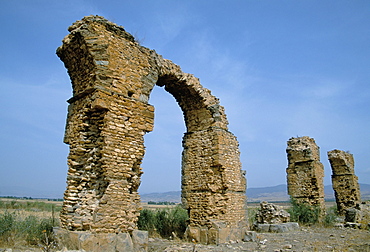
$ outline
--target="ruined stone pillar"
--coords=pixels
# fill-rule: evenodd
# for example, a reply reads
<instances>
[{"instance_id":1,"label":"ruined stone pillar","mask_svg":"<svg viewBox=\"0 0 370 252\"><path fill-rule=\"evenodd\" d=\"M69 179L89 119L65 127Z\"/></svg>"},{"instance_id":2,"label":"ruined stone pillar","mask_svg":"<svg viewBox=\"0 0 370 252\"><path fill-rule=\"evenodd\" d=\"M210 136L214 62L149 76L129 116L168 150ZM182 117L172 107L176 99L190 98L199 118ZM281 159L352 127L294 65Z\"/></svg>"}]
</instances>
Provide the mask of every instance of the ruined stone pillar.
<instances>
[{"instance_id":1,"label":"ruined stone pillar","mask_svg":"<svg viewBox=\"0 0 370 252\"><path fill-rule=\"evenodd\" d=\"M69 145L67 188L64 195L64 201L61 216L61 225L64 230L75 231L91 231L95 233L122 233L137 234L136 230L140 207L140 198L138 192L142 170L140 166L145 152L143 135L153 129L154 107L148 103L150 94L155 85L163 87L175 98L183 112L187 131L183 139L182 182L182 200L191 217L187 233L188 237L204 243L218 243L242 238L246 227L246 187L245 172L241 170L238 142L233 134L228 131L226 115L223 108L209 90L201 86L198 79L191 74L183 73L179 66L163 58L154 51L139 45L132 36L121 27L98 16L88 16L69 27L70 34L64 38L63 45L58 48L57 54L64 63L72 80L73 96L69 101L68 115L64 142Z\"/></svg>"},{"instance_id":2,"label":"ruined stone pillar","mask_svg":"<svg viewBox=\"0 0 370 252\"><path fill-rule=\"evenodd\" d=\"M189 240L193 240L204 243L222 243L232 240L241 240L240 231L247 227L247 223L245 218L246 210L246 197L244 188L246 184L244 173L240 171L240 166L238 144L234 135L224 129L214 128L185 134L183 142L184 150L183 154L182 181L182 201L184 205L188 210L190 219L190 223L186 234Z\"/></svg>"},{"instance_id":3,"label":"ruined stone pillar","mask_svg":"<svg viewBox=\"0 0 370 252\"><path fill-rule=\"evenodd\" d=\"M298 201L296 202L320 207L323 213L325 212L324 191L323 179L324 175L324 169L320 159L319 147L316 144L314 139L306 136L302 137L290 138L287 144L287 149L286 149L288 160L287 176L288 194L292 197Z\"/></svg>"},{"instance_id":4,"label":"ruined stone pillar","mask_svg":"<svg viewBox=\"0 0 370 252\"><path fill-rule=\"evenodd\" d=\"M358 178L355 174L354 169L354 159L352 154L339 150L333 150L328 152L328 158L330 162L332 170L332 183L333 189L335 193L335 197L339 214L344 215L347 208L356 208L361 202L360 191L358 182Z\"/></svg>"},{"instance_id":5,"label":"ruined stone pillar","mask_svg":"<svg viewBox=\"0 0 370 252\"><path fill-rule=\"evenodd\" d=\"M69 29L71 33L64 40L62 46L58 48L57 53L66 66L72 82L73 96L69 101L68 115L64 142L70 145L68 160L69 170L67 180L67 188L64 195L64 202L61 214L61 226L67 230L78 231L89 230L106 233L129 232L135 230L140 208L140 198L137 191L140 184L140 177L142 173L140 166L144 155L144 134L152 130L154 121L154 107L148 104L149 94L156 82L148 78L152 73L147 52L142 53L135 45L134 38L123 30L109 22L97 17L89 17L72 25ZM137 59L132 60L136 54Z\"/></svg>"}]
</instances>

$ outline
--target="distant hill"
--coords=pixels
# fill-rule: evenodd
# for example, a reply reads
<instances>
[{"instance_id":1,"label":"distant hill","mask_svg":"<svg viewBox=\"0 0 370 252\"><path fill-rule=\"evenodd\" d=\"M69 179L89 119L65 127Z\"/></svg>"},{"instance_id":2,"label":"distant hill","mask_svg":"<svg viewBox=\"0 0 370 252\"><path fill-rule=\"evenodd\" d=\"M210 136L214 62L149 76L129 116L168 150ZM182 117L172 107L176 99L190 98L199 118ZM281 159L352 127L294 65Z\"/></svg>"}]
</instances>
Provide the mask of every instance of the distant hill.
<instances>
[{"instance_id":1,"label":"distant hill","mask_svg":"<svg viewBox=\"0 0 370 252\"><path fill-rule=\"evenodd\" d=\"M168 192L158 193L153 193L141 194L141 201L144 202L154 201L155 202L170 202L181 203L181 192L179 191L172 191Z\"/></svg>"},{"instance_id":2,"label":"distant hill","mask_svg":"<svg viewBox=\"0 0 370 252\"><path fill-rule=\"evenodd\" d=\"M287 185L282 184L277 186L254 188L248 188L247 191L248 202L252 202L269 201L271 202L276 201L289 201L289 196L287 193ZM165 201L172 202L181 203L181 191L170 191L172 192L142 194L141 197L142 202L146 202L150 201L161 202ZM370 184L361 184L360 182L360 187L362 200L370 200ZM331 185L324 186L325 200L334 200L334 192Z\"/></svg>"},{"instance_id":3,"label":"distant hill","mask_svg":"<svg viewBox=\"0 0 370 252\"><path fill-rule=\"evenodd\" d=\"M287 186L283 184L280 185L268 187L254 188L247 188L247 201L250 202L271 201L289 201L289 197L287 193Z\"/></svg>"},{"instance_id":4,"label":"distant hill","mask_svg":"<svg viewBox=\"0 0 370 252\"><path fill-rule=\"evenodd\" d=\"M254 188L248 188L247 191L248 202L272 201L289 201L289 196L287 193L287 186L283 184L277 186ZM38 198L50 198L48 199L62 198L61 192L54 191L50 191L46 192L41 190L32 190L28 188L19 186L8 187L4 187L0 185L0 197L3 196L29 197ZM142 202L154 201L157 202L170 202L181 203L181 191L169 191L171 192L155 193L151 193L141 194L141 198ZM370 200L370 184L361 184L360 182L360 187L362 200ZM331 185L329 185L324 188L326 200L334 200L334 193Z\"/></svg>"}]
</instances>

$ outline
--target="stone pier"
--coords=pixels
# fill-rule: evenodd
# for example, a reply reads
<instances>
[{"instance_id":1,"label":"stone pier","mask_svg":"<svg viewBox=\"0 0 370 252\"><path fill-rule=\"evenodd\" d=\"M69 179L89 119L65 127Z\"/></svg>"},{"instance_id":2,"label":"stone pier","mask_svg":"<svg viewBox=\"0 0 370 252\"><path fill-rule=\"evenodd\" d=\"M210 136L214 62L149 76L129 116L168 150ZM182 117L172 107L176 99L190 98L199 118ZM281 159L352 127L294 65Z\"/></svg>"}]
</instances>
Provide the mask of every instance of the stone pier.
<instances>
[{"instance_id":1,"label":"stone pier","mask_svg":"<svg viewBox=\"0 0 370 252\"><path fill-rule=\"evenodd\" d=\"M320 160L320 155L319 148L316 144L314 139L306 136L302 136L304 137L290 138L287 144L287 149L286 149L288 161L287 175L288 193L290 196L297 200L297 203L302 203L314 206L318 206L321 210L322 215L325 211L324 192L323 178L324 176L324 168Z\"/></svg>"},{"instance_id":2,"label":"stone pier","mask_svg":"<svg viewBox=\"0 0 370 252\"><path fill-rule=\"evenodd\" d=\"M179 66L159 55L154 51L139 45L131 34L127 33L124 28L98 16L88 16L69 27L70 34L65 37L62 45L57 49L57 53L67 69L72 83L73 95L69 100L68 115L64 142L69 145L67 188L64 195L64 202L60 217L62 230L73 232L90 232L96 234L129 234L129 236L114 236L115 240L129 239L134 240L140 208L140 197L138 193L142 171L141 165L145 150L144 145L144 135L153 130L154 116L154 107L149 104L150 93L155 86L163 87L175 98L183 113L187 131L183 139L182 176L182 201L189 214L190 220L186 235L191 240L204 243L222 243L231 240L240 240L246 227L246 184L245 173L241 168L239 148L236 137L228 130L228 123L224 109L210 91L202 86L197 78L190 74L182 72Z\"/></svg>"},{"instance_id":3,"label":"stone pier","mask_svg":"<svg viewBox=\"0 0 370 252\"><path fill-rule=\"evenodd\" d=\"M333 189L335 193L335 197L339 214L344 215L347 209L352 208L358 208L361 202L360 190L358 182L358 178L355 174L354 169L354 160L353 155L347 152L339 150L333 150L328 152L328 158L330 162L332 170L332 183Z\"/></svg>"}]
</instances>

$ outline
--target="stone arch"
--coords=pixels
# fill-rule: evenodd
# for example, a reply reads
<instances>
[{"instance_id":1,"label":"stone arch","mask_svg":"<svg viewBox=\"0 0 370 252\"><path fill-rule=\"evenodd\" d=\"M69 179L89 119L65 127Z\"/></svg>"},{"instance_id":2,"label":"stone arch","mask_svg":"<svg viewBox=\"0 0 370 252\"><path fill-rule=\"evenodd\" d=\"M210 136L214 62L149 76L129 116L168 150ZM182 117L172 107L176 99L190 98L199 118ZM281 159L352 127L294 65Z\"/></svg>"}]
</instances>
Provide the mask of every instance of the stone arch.
<instances>
[{"instance_id":1,"label":"stone arch","mask_svg":"<svg viewBox=\"0 0 370 252\"><path fill-rule=\"evenodd\" d=\"M210 91L202 86L197 78L181 71L180 67L155 52L139 45L130 34L120 27L99 16L89 16L75 23L69 28L70 34L65 37L62 45L57 50L57 54L64 63L70 76L73 89L73 96L70 101L64 142L70 145L68 160L69 171L61 216L61 224L64 229L72 231L83 231L92 230L97 233L127 233L137 229L136 224L140 207L140 198L137 191L140 184L141 164L144 154L144 134L153 130L154 118L154 107L148 103L150 94L155 85L164 87L176 100L183 112L187 131L183 138L182 171L182 199L184 207L188 209L190 220L187 231L187 238L206 243L215 243L224 242L230 239L241 239L246 225L245 207L246 199L245 193L246 187L245 173L241 169L237 139L227 128L228 123L224 109Z\"/></svg>"}]
</instances>

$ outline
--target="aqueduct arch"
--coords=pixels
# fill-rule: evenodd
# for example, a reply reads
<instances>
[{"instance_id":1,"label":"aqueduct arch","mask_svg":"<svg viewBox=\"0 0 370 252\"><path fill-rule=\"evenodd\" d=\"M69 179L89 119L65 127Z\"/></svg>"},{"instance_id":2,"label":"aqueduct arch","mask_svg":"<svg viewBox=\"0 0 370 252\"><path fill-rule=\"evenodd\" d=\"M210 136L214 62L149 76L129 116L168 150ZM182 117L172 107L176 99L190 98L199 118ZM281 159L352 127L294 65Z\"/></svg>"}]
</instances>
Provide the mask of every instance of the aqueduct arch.
<instances>
[{"instance_id":1,"label":"aqueduct arch","mask_svg":"<svg viewBox=\"0 0 370 252\"><path fill-rule=\"evenodd\" d=\"M141 46L121 27L98 16L88 16L69 27L70 34L64 38L63 45L58 48L57 54L64 63L70 76L73 89L73 96L69 101L68 115L64 142L70 145L68 160L69 168L61 218L62 228L71 231L92 231L96 233L129 233L137 229L136 224L140 207L140 198L138 192L142 171L140 166L144 155L144 134L153 130L154 107L147 103L154 85L162 86L174 96L183 112L187 130L183 139L182 172L182 200L189 213L190 221L187 231L188 238L207 243L218 243L232 239L240 239L246 226L246 186L245 173L241 170L238 143L234 135L228 131L228 124L224 109L208 89L204 88L193 75L182 72L179 66L163 58L154 51Z\"/></svg>"}]
</instances>

